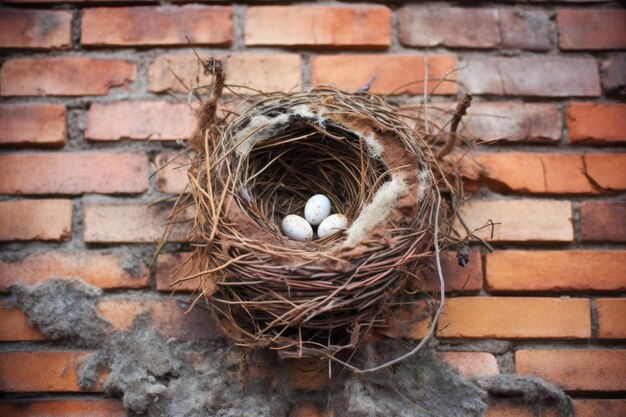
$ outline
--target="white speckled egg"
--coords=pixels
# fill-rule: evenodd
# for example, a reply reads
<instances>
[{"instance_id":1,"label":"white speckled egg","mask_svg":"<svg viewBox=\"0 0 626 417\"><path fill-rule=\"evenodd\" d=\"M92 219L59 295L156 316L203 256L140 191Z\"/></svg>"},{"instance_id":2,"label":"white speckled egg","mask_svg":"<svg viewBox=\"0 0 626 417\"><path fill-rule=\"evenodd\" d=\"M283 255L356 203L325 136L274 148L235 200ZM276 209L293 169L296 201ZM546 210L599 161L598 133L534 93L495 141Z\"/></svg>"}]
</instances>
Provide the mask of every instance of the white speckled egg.
<instances>
[{"instance_id":1,"label":"white speckled egg","mask_svg":"<svg viewBox=\"0 0 626 417\"><path fill-rule=\"evenodd\" d=\"M348 224L348 218L342 214L334 214L329 216L321 222L317 230L318 238L324 238L333 234L341 231L347 228Z\"/></svg>"},{"instance_id":2,"label":"white speckled egg","mask_svg":"<svg viewBox=\"0 0 626 417\"><path fill-rule=\"evenodd\" d=\"M285 235L289 238L293 240L300 241L311 241L313 237L313 230L310 224L303 218L297 215L287 215L282 222L282 229Z\"/></svg>"},{"instance_id":3,"label":"white speckled egg","mask_svg":"<svg viewBox=\"0 0 626 417\"><path fill-rule=\"evenodd\" d=\"M330 215L331 211L331 201L325 195L321 194L316 194L309 199L305 205L304 214L305 219L312 225L315 226L319 225L322 221Z\"/></svg>"}]
</instances>

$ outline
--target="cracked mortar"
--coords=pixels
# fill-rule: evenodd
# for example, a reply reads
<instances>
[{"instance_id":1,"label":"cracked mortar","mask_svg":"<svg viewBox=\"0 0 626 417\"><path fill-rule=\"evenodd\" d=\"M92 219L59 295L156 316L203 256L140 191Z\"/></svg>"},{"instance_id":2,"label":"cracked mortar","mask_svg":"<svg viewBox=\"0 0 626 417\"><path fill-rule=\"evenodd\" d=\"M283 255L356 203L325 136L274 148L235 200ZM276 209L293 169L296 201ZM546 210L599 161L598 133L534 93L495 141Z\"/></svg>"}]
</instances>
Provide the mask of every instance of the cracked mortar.
<instances>
[{"instance_id":1,"label":"cracked mortar","mask_svg":"<svg viewBox=\"0 0 626 417\"><path fill-rule=\"evenodd\" d=\"M54 279L34 286L16 285L11 288L11 297L5 307L20 307L48 338L95 350L79 370L79 386L85 390L94 386L101 371L109 370L102 387L107 395L122 398L129 416L216 416L221 417L252 416L275 417L288 416L294 406L308 401L325 402L330 416L360 417L371 416L426 417L430 416L463 417L484 416L490 394L497 397L512 397L529 404L555 406L562 416L573 416L572 400L559 389L537 378L506 375L463 380L453 368L435 359L432 349L424 350L399 364L371 374L355 374L340 371L327 390L313 393L291 390L286 371L268 351L247 352L253 363L266 363L265 369L277 370L272 377L251 378L243 391L236 374L241 363L242 352L224 339L198 342L186 342L164 338L152 324L148 313L137 317L129 330L119 331L97 314L96 304L103 295L103 291L76 280ZM386 342L375 345L369 345L356 354L353 360L361 365L399 354L399 342Z\"/></svg>"}]
</instances>

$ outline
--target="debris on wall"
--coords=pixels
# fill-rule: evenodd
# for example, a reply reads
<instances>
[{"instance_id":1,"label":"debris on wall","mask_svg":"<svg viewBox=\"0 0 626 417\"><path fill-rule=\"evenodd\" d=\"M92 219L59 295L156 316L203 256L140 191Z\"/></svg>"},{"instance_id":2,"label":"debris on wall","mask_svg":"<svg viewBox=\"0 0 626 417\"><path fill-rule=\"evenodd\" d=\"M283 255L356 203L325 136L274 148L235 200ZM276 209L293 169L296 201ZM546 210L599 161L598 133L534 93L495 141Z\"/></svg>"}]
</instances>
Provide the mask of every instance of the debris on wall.
<instances>
[{"instance_id":1,"label":"debris on wall","mask_svg":"<svg viewBox=\"0 0 626 417\"><path fill-rule=\"evenodd\" d=\"M79 371L79 385L84 389L92 388L105 368L108 373L102 385L106 395L122 398L129 415L166 416L207 416L230 417L251 415L268 417L287 416L294 405L304 401L323 402L330 415L351 417L372 416L425 417L429 416L464 417L484 416L490 394L495 396L518 397L529 403L555 405L562 416L573 416L571 399L558 389L537 378L526 378L513 375L503 375L463 380L452 367L436 359L432 350L425 350L402 362L375 373L361 374L338 372L336 381L325 392L292 391L286 380L287 376L280 366L272 366L276 373L272 377L251 378L243 388L238 374L243 353L225 339L197 342L186 342L162 336L153 324L148 312L138 316L128 330L115 330L112 325L98 315L96 307L98 300L105 295L101 290L76 280L54 279L32 286L18 285L11 287L11 297L5 308L21 308L36 326L49 338L71 346L93 349L93 353ZM399 343L385 342L362 349L353 360L366 363L382 356L397 356ZM251 352L263 361L279 361L276 357L268 358L268 352Z\"/></svg>"}]
</instances>

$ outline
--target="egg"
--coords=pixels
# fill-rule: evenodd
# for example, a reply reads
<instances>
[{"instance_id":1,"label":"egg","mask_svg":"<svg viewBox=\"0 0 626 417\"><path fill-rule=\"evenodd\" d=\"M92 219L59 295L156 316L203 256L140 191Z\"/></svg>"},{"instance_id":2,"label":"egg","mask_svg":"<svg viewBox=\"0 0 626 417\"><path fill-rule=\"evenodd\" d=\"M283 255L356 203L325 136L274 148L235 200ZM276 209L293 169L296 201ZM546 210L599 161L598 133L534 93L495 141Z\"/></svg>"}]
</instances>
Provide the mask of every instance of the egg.
<instances>
[{"instance_id":1,"label":"egg","mask_svg":"<svg viewBox=\"0 0 626 417\"><path fill-rule=\"evenodd\" d=\"M305 219L313 226L319 225L322 221L330 215L331 211L331 201L325 195L321 194L316 194L309 199L305 205L304 214Z\"/></svg>"},{"instance_id":2,"label":"egg","mask_svg":"<svg viewBox=\"0 0 626 417\"><path fill-rule=\"evenodd\" d=\"M285 235L289 238L293 240L300 241L311 241L313 238L313 230L310 224L303 218L297 215L287 215L282 222L282 229Z\"/></svg>"},{"instance_id":3,"label":"egg","mask_svg":"<svg viewBox=\"0 0 626 417\"><path fill-rule=\"evenodd\" d=\"M347 217L342 214L333 214L324 219L318 227L317 232L319 238L324 238L331 235L346 229L348 225L348 221Z\"/></svg>"}]
</instances>

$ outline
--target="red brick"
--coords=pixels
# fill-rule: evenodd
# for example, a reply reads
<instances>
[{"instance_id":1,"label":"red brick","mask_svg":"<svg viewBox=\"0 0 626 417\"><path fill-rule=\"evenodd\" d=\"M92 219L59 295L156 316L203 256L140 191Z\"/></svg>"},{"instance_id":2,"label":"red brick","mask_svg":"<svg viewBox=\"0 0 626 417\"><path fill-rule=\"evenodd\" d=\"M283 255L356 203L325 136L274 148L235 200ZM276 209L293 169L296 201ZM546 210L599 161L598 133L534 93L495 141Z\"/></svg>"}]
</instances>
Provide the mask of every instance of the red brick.
<instances>
[{"instance_id":1,"label":"red brick","mask_svg":"<svg viewBox=\"0 0 626 417\"><path fill-rule=\"evenodd\" d=\"M404 7L399 10L399 35L401 43L410 46L439 46L469 48L514 48L540 50L546 50L551 48L549 15L545 12L537 10L445 7L438 6L424 7Z\"/></svg>"},{"instance_id":2,"label":"red brick","mask_svg":"<svg viewBox=\"0 0 626 417\"><path fill-rule=\"evenodd\" d=\"M106 242L115 243L148 243L161 241L168 216L171 210L171 206L164 204L158 204L150 206L146 203L87 203L84 208L84 241L92 243L102 243ZM189 222L174 227L169 237L169 241L183 242L187 241Z\"/></svg>"},{"instance_id":3,"label":"red brick","mask_svg":"<svg viewBox=\"0 0 626 417\"><path fill-rule=\"evenodd\" d=\"M560 250L548 251L524 251L507 250L496 251L486 257L486 286L489 292L572 291L626 291L626 251L571 250L567 251Z\"/></svg>"},{"instance_id":4,"label":"red brick","mask_svg":"<svg viewBox=\"0 0 626 417\"><path fill-rule=\"evenodd\" d=\"M246 10L244 35L246 45L251 46L273 45L290 46L345 47L387 47L391 45L391 12L386 6L362 6L252 6Z\"/></svg>"},{"instance_id":5,"label":"red brick","mask_svg":"<svg viewBox=\"0 0 626 417\"><path fill-rule=\"evenodd\" d=\"M616 153L612 154L604 153L591 153L583 155L586 167L586 173L596 185L604 190L615 191L620 191L626 189L626 158L626 153Z\"/></svg>"},{"instance_id":6,"label":"red brick","mask_svg":"<svg viewBox=\"0 0 626 417\"><path fill-rule=\"evenodd\" d=\"M20 400L0 400L0 414L9 416L34 417L121 417L126 415L123 405L121 400L107 399L81 399L77 400L65 399L58 400L36 399L22 399Z\"/></svg>"},{"instance_id":7,"label":"red brick","mask_svg":"<svg viewBox=\"0 0 626 417\"><path fill-rule=\"evenodd\" d=\"M470 378L475 377L496 375L499 374L499 369L497 361L493 354L485 352L437 352L437 357L456 369L463 378Z\"/></svg>"},{"instance_id":8,"label":"red brick","mask_svg":"<svg viewBox=\"0 0 626 417\"><path fill-rule=\"evenodd\" d=\"M116 8L112 7L90 8L82 10L81 29L81 44L87 46L131 46L164 45L179 46L188 45L187 36L194 45L229 45L232 41L231 7L207 6L194 4L181 6L137 7L128 7Z\"/></svg>"},{"instance_id":9,"label":"red brick","mask_svg":"<svg viewBox=\"0 0 626 417\"><path fill-rule=\"evenodd\" d=\"M561 139L563 124L559 109L556 105L544 103L474 103L470 108L467 116L463 118L465 129L464 133L486 140L506 138L505 142L557 143Z\"/></svg>"},{"instance_id":10,"label":"red brick","mask_svg":"<svg viewBox=\"0 0 626 417\"><path fill-rule=\"evenodd\" d=\"M85 136L88 140L106 140L110 141L123 139L156 140L175 140L187 138L192 134L195 128L195 112L188 105L181 103L170 103L162 101L126 101L106 104L93 103L90 108Z\"/></svg>"},{"instance_id":11,"label":"red brick","mask_svg":"<svg viewBox=\"0 0 626 417\"><path fill-rule=\"evenodd\" d=\"M191 262L186 262L191 254L187 252L184 253L163 253L158 255L156 263L156 279L158 291L170 292L174 291L179 292L192 292L197 290L200 284L199 278L183 281L175 285L171 285L180 278L199 272L196 268L192 268ZM182 267L180 272L175 268ZM176 273L174 277L172 275L176 269Z\"/></svg>"},{"instance_id":12,"label":"red brick","mask_svg":"<svg viewBox=\"0 0 626 417\"><path fill-rule=\"evenodd\" d=\"M423 94L423 86L425 57L418 55L323 55L313 57L311 62L312 80L313 84L333 85L338 88L350 91L354 91L369 82L373 76L377 76L369 91L379 94ZM454 55L430 55L427 57L428 63L429 92L437 85L440 79L449 74L446 79L452 81L456 79L455 73L449 73L457 67ZM458 89L457 83L444 81L437 88L434 94L455 94Z\"/></svg>"},{"instance_id":13,"label":"red brick","mask_svg":"<svg viewBox=\"0 0 626 417\"><path fill-rule=\"evenodd\" d=\"M535 375L543 378L569 392L620 392L626 390L626 380L624 376L626 372L626 350L570 350L520 350L515 353L516 372L523 375Z\"/></svg>"},{"instance_id":14,"label":"red brick","mask_svg":"<svg viewBox=\"0 0 626 417\"><path fill-rule=\"evenodd\" d=\"M9 341L39 341L47 339L37 328L31 326L28 322L28 318L20 309L7 309L0 304L0 341L6 342Z\"/></svg>"},{"instance_id":15,"label":"red brick","mask_svg":"<svg viewBox=\"0 0 626 417\"><path fill-rule=\"evenodd\" d=\"M16 153L0 155L0 176L3 180L0 184L0 193L7 194L69 194L98 193L111 194L140 193L148 190L148 155L137 153L83 152L61 153Z\"/></svg>"},{"instance_id":16,"label":"red brick","mask_svg":"<svg viewBox=\"0 0 626 417\"><path fill-rule=\"evenodd\" d=\"M70 200L49 199L45 200L34 200L4 201L0 202L0 241L23 240L68 240L71 235L72 205Z\"/></svg>"},{"instance_id":17,"label":"red brick","mask_svg":"<svg viewBox=\"0 0 626 417\"><path fill-rule=\"evenodd\" d=\"M396 311L386 319L385 323L376 327L376 333L373 337L380 335L395 339L410 339L416 341L423 339L427 334L431 326L431 319L433 312L433 307L431 303L427 303L421 300L417 300L411 305Z\"/></svg>"},{"instance_id":18,"label":"red brick","mask_svg":"<svg viewBox=\"0 0 626 417\"><path fill-rule=\"evenodd\" d=\"M295 407L290 417L329 417L329 414L320 407L316 405L312 404L299 404L294 406Z\"/></svg>"},{"instance_id":19,"label":"red brick","mask_svg":"<svg viewBox=\"0 0 626 417\"><path fill-rule=\"evenodd\" d=\"M327 359L309 358L299 358L297 359L291 359L287 360L287 367L289 374L291 388L297 390L317 391L325 388L331 383L329 376Z\"/></svg>"},{"instance_id":20,"label":"red brick","mask_svg":"<svg viewBox=\"0 0 626 417\"><path fill-rule=\"evenodd\" d=\"M559 34L559 45L561 49L569 50L626 49L626 11L619 9L559 9L556 17Z\"/></svg>"},{"instance_id":21,"label":"red brick","mask_svg":"<svg viewBox=\"0 0 626 417\"><path fill-rule=\"evenodd\" d=\"M133 320L142 314L149 313L154 324L164 337L189 341L213 339L223 337L209 314L208 310L201 305L196 306L186 314L187 306L174 299L162 300L150 299L146 300L110 298L100 300L97 306L98 314L111 323L115 328L120 330L127 329L133 324Z\"/></svg>"},{"instance_id":22,"label":"red brick","mask_svg":"<svg viewBox=\"0 0 626 417\"><path fill-rule=\"evenodd\" d=\"M165 152L156 156L155 163L157 170L157 182L159 190L165 193L174 194L182 193L185 189L189 181L187 175L187 171L191 160L187 154L178 152Z\"/></svg>"},{"instance_id":23,"label":"red brick","mask_svg":"<svg viewBox=\"0 0 626 417\"><path fill-rule=\"evenodd\" d=\"M624 322L624 318L626 318L626 299L622 298L614 299L600 299L596 300L596 307L598 315L598 334L601 339L626 339L626 322Z\"/></svg>"},{"instance_id":24,"label":"red brick","mask_svg":"<svg viewBox=\"0 0 626 417\"><path fill-rule=\"evenodd\" d=\"M89 3L93 3L93 0L5 0L4 3L23 4L47 4L52 5L56 3L68 3L72 4ZM118 3L127 2L126 0L99 0L98 3ZM154 3L156 0L133 0L132 3ZM188 0L173 0L175 1L182 2Z\"/></svg>"},{"instance_id":25,"label":"red brick","mask_svg":"<svg viewBox=\"0 0 626 417\"><path fill-rule=\"evenodd\" d=\"M626 94L626 54L621 54L608 57L601 62L602 84L605 91L608 95L625 96Z\"/></svg>"},{"instance_id":26,"label":"red brick","mask_svg":"<svg viewBox=\"0 0 626 417\"><path fill-rule=\"evenodd\" d=\"M489 187L494 190L505 193L570 194L591 194L599 192L585 175L585 165L583 161L584 156L579 154L534 153L508 152L507 153L475 154L474 158L485 168L481 176ZM598 158L604 160L609 158ZM602 157L605 155L596 155Z\"/></svg>"},{"instance_id":27,"label":"red brick","mask_svg":"<svg viewBox=\"0 0 626 417\"><path fill-rule=\"evenodd\" d=\"M572 241L574 237L573 233L571 203L567 201L524 199L514 200L470 200L461 207L460 213L468 227L472 230L483 227L491 220L495 223L501 223L493 226L493 237L491 227L486 227L476 232L476 235L494 242L523 242L527 241L548 242L567 242ZM454 227L464 235L465 232L457 222Z\"/></svg>"},{"instance_id":28,"label":"red brick","mask_svg":"<svg viewBox=\"0 0 626 417\"><path fill-rule=\"evenodd\" d=\"M77 392L81 391L77 385L77 367L87 359L89 352L71 351L20 351L18 352L0 352L0 391L9 392ZM99 382L94 388L88 391L96 392L101 390Z\"/></svg>"},{"instance_id":29,"label":"red brick","mask_svg":"<svg viewBox=\"0 0 626 417\"><path fill-rule=\"evenodd\" d=\"M588 299L573 299L514 297L459 297L448 299L439 321L437 336L444 338L490 338L513 339L578 339L591 337L590 307Z\"/></svg>"},{"instance_id":30,"label":"red brick","mask_svg":"<svg viewBox=\"0 0 626 417\"><path fill-rule=\"evenodd\" d=\"M519 402L507 400L498 400L490 404L484 417L536 417L535 409L533 405L531 405Z\"/></svg>"},{"instance_id":31,"label":"red brick","mask_svg":"<svg viewBox=\"0 0 626 417\"><path fill-rule=\"evenodd\" d=\"M4 145L15 144L21 145L28 144L47 146L54 146L63 145L66 140L66 111L65 106L53 104L0 104L0 144Z\"/></svg>"},{"instance_id":32,"label":"red brick","mask_svg":"<svg viewBox=\"0 0 626 417\"><path fill-rule=\"evenodd\" d=\"M568 108L567 120L569 131L569 142L573 144L609 144L622 143L626 142L626 104L577 103L572 103Z\"/></svg>"},{"instance_id":33,"label":"red brick","mask_svg":"<svg viewBox=\"0 0 626 417\"><path fill-rule=\"evenodd\" d=\"M67 277L80 279L91 285L105 289L126 288L140 288L149 285L149 272L147 263L128 251L109 251L105 252L89 251L58 251L40 252L29 255L20 260L0 260L0 291L6 291L9 286L19 282L31 285L56 277Z\"/></svg>"},{"instance_id":34,"label":"red brick","mask_svg":"<svg viewBox=\"0 0 626 417\"><path fill-rule=\"evenodd\" d=\"M598 66L596 60L592 58L540 56L542 57L491 57L469 58L460 63L460 67L468 67L459 72L459 79L469 92L476 94L488 94L514 96L560 97L581 96L599 96L601 92Z\"/></svg>"},{"instance_id":35,"label":"red brick","mask_svg":"<svg viewBox=\"0 0 626 417\"><path fill-rule=\"evenodd\" d=\"M0 400L0 415L28 417L123 417L127 415L121 400L109 399L99 399L81 398L79 399L32 399L10 400Z\"/></svg>"},{"instance_id":36,"label":"red brick","mask_svg":"<svg viewBox=\"0 0 626 417\"><path fill-rule=\"evenodd\" d=\"M584 241L598 241L621 242L626 242L626 201L585 201L580 204L580 211L581 239Z\"/></svg>"},{"instance_id":37,"label":"red brick","mask_svg":"<svg viewBox=\"0 0 626 417\"><path fill-rule=\"evenodd\" d=\"M582 400L578 399L574 401L576 409L576 417L622 417L626 415L626 399L608 399L606 400L602 399L598 400L594 399L586 399Z\"/></svg>"},{"instance_id":38,"label":"red brick","mask_svg":"<svg viewBox=\"0 0 626 417\"><path fill-rule=\"evenodd\" d=\"M227 79L228 84L250 87L263 91L288 91L300 84L301 66L301 60L298 54L235 54L226 58L218 57L226 61ZM176 78L180 78L187 87L205 86L211 84L211 76L204 75L195 55L168 55L159 55L151 64L149 68L149 91L161 93L166 91L181 92L189 92ZM250 90L236 88L234 90L249 94Z\"/></svg>"},{"instance_id":39,"label":"red brick","mask_svg":"<svg viewBox=\"0 0 626 417\"><path fill-rule=\"evenodd\" d=\"M72 16L69 11L33 10L26 10L4 9L0 15L0 48L29 48L52 49L65 49L71 46L71 26Z\"/></svg>"},{"instance_id":40,"label":"red brick","mask_svg":"<svg viewBox=\"0 0 626 417\"><path fill-rule=\"evenodd\" d=\"M483 273L482 262L480 252L474 251L470 251L470 262L464 267L459 266L456 256L456 252L449 252L445 253L440 257L446 292L476 292L482 290L482 279ZM423 286L424 291L438 291L440 285L438 276L435 270L431 271L427 270L425 273L426 280Z\"/></svg>"},{"instance_id":41,"label":"red brick","mask_svg":"<svg viewBox=\"0 0 626 417\"><path fill-rule=\"evenodd\" d=\"M130 81L134 80L136 69L134 64L120 60L105 60L80 57L52 57L48 58L18 58L5 61L0 72L0 96L29 96L50 95L65 96L106 95L112 87L126 87Z\"/></svg>"}]
</instances>

